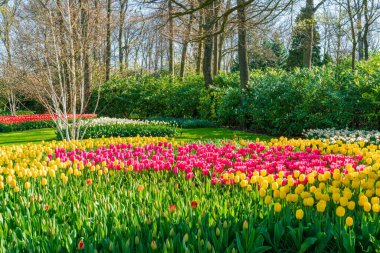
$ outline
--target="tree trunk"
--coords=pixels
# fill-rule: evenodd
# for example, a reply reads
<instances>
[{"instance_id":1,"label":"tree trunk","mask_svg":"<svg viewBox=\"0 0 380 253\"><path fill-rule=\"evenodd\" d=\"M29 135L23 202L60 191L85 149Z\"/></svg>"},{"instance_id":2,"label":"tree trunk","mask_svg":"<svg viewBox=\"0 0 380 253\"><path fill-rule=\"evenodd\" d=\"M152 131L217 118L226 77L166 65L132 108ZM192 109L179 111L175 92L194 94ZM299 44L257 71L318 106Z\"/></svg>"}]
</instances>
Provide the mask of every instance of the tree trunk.
<instances>
[{"instance_id":1,"label":"tree trunk","mask_svg":"<svg viewBox=\"0 0 380 253\"><path fill-rule=\"evenodd\" d=\"M223 51L225 36L225 32L221 33L219 37L218 56L218 73L220 72L221 68L222 61L223 57ZM227 10L229 10L231 6L231 0L227 0L226 9ZM223 20L223 23L226 24L228 20L228 16L225 16Z\"/></svg>"},{"instance_id":2,"label":"tree trunk","mask_svg":"<svg viewBox=\"0 0 380 253\"><path fill-rule=\"evenodd\" d=\"M99 15L100 11L99 8L99 4L98 0L95 0L94 3L95 11L94 24L93 43L93 59L96 64L99 60L98 51L99 43L98 45L99 23Z\"/></svg>"},{"instance_id":3,"label":"tree trunk","mask_svg":"<svg viewBox=\"0 0 380 253\"><path fill-rule=\"evenodd\" d=\"M245 90L248 87L249 73L247 55L246 33L246 14L245 7L243 6L239 8L238 8L237 12L238 20L238 57L239 61L240 79L240 84L241 90ZM244 0L237 0L237 5L244 5Z\"/></svg>"},{"instance_id":4,"label":"tree trunk","mask_svg":"<svg viewBox=\"0 0 380 253\"><path fill-rule=\"evenodd\" d=\"M91 86L91 79L90 58L90 51L88 37L88 0L82 0L80 1L81 7L81 24L82 28L83 48L84 68L83 73L84 89L84 93L86 98L90 96L91 90L90 92Z\"/></svg>"},{"instance_id":5,"label":"tree trunk","mask_svg":"<svg viewBox=\"0 0 380 253\"><path fill-rule=\"evenodd\" d=\"M107 0L107 12L106 37L106 80L107 82L110 78L110 73L111 55L111 1L113 0Z\"/></svg>"},{"instance_id":6,"label":"tree trunk","mask_svg":"<svg viewBox=\"0 0 380 253\"><path fill-rule=\"evenodd\" d=\"M304 46L304 50L303 63L304 67L311 68L312 64L312 54L314 38L314 1L312 0L306 0L305 17L306 24L307 28L307 32L306 41Z\"/></svg>"},{"instance_id":7,"label":"tree trunk","mask_svg":"<svg viewBox=\"0 0 380 253\"><path fill-rule=\"evenodd\" d=\"M352 70L355 70L356 66L356 48L357 44L355 30L354 22L354 18L351 7L350 2L350 0L347 0L347 10L349 18L350 26L351 29L352 45L351 60L351 64Z\"/></svg>"},{"instance_id":8,"label":"tree trunk","mask_svg":"<svg viewBox=\"0 0 380 253\"><path fill-rule=\"evenodd\" d=\"M219 53L218 46L218 34L214 34L213 39L213 76L216 76L218 73L218 51ZM219 1L214 1L214 10L213 17L214 15L214 20L217 20L219 10ZM218 26L218 21L216 21L214 25L214 31L218 31L219 25Z\"/></svg>"},{"instance_id":9,"label":"tree trunk","mask_svg":"<svg viewBox=\"0 0 380 253\"><path fill-rule=\"evenodd\" d=\"M186 58L187 52L187 48L188 46L191 33L193 20L193 15L190 15L189 17L189 21L187 29L187 34L186 32L185 38L183 44L181 56L180 76L181 79L183 80L185 68Z\"/></svg>"},{"instance_id":10,"label":"tree trunk","mask_svg":"<svg viewBox=\"0 0 380 253\"><path fill-rule=\"evenodd\" d=\"M357 16L357 33L358 31L357 40L358 56L358 60L361 61L364 57L364 46L362 26L362 20L361 22L362 14L361 7L358 7Z\"/></svg>"},{"instance_id":11,"label":"tree trunk","mask_svg":"<svg viewBox=\"0 0 380 253\"><path fill-rule=\"evenodd\" d=\"M337 27L337 45L336 58L336 62L338 66L341 62L341 51L342 33L342 27L341 18L342 14L341 5L339 5L339 17Z\"/></svg>"},{"instance_id":12,"label":"tree trunk","mask_svg":"<svg viewBox=\"0 0 380 253\"><path fill-rule=\"evenodd\" d=\"M213 83L212 75L211 70L212 72L212 68L213 36L213 20L212 16L213 12L213 4L211 3L207 8L205 14L205 22L204 26L205 34L206 37L204 41L203 63L203 67L202 67L205 84L206 89L208 89Z\"/></svg>"},{"instance_id":13,"label":"tree trunk","mask_svg":"<svg viewBox=\"0 0 380 253\"><path fill-rule=\"evenodd\" d=\"M204 11L202 10L200 10L199 24L198 27L198 45L197 50L196 69L196 74L200 74L202 58L202 53L203 41L202 36L203 38L203 33Z\"/></svg>"},{"instance_id":14,"label":"tree trunk","mask_svg":"<svg viewBox=\"0 0 380 253\"><path fill-rule=\"evenodd\" d=\"M172 13L173 10L172 5L172 1L170 0L168 0L169 22L169 56L168 54L169 75L172 77L174 77L174 27Z\"/></svg>"},{"instance_id":15,"label":"tree trunk","mask_svg":"<svg viewBox=\"0 0 380 253\"><path fill-rule=\"evenodd\" d=\"M368 36L370 23L369 25L368 7L368 0L363 0L364 10L365 23L364 26L363 40L364 48L364 59L367 60L368 60L369 56L369 49Z\"/></svg>"},{"instance_id":16,"label":"tree trunk","mask_svg":"<svg viewBox=\"0 0 380 253\"><path fill-rule=\"evenodd\" d=\"M126 9L127 3L128 5L127 0L120 0L120 4L119 21L119 35L118 39L119 59L119 69L120 73L122 73L124 68L124 60L123 41L123 34L125 18Z\"/></svg>"}]
</instances>

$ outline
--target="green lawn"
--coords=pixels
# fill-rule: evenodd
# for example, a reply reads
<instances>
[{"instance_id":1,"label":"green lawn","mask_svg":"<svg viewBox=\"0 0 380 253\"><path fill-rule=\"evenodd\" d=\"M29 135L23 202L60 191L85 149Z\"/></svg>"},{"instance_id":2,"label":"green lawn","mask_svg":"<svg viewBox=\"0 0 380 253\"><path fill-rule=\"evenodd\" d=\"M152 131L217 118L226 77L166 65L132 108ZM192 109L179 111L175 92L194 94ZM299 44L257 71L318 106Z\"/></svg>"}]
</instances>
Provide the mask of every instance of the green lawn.
<instances>
[{"instance_id":1,"label":"green lawn","mask_svg":"<svg viewBox=\"0 0 380 253\"><path fill-rule=\"evenodd\" d=\"M210 140L233 139L235 134L238 139L246 139L255 140L256 138L260 138L260 140L269 140L271 137L264 135L259 135L257 134L239 131L222 128L199 128L195 129L181 129L182 133L176 138L177 140L192 141L196 141L201 139L204 140ZM56 136L54 129L37 129L35 130L30 130L17 132L7 133L0 133L0 145L4 145L23 144L31 142L36 143L43 141L50 141L54 140Z\"/></svg>"},{"instance_id":2,"label":"green lawn","mask_svg":"<svg viewBox=\"0 0 380 253\"><path fill-rule=\"evenodd\" d=\"M182 140L190 141L199 140L202 136L202 140L212 140L233 139L235 134L237 139L245 139L256 140L256 138L260 138L260 140L270 140L271 136L262 135L246 132L221 128L198 128L194 129L182 129L182 133L175 139Z\"/></svg>"}]
</instances>

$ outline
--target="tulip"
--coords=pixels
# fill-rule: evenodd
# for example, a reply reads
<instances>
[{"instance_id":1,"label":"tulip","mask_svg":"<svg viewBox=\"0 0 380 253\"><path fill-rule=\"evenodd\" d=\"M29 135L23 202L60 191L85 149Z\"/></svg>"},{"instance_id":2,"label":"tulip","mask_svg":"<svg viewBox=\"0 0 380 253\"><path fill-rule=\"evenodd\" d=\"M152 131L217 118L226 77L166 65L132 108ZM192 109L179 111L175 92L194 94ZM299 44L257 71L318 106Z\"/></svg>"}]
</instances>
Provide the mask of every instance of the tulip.
<instances>
[{"instance_id":1,"label":"tulip","mask_svg":"<svg viewBox=\"0 0 380 253\"><path fill-rule=\"evenodd\" d=\"M78 244L78 249L81 250L83 249L85 244L84 243L82 239Z\"/></svg>"},{"instance_id":2,"label":"tulip","mask_svg":"<svg viewBox=\"0 0 380 253\"><path fill-rule=\"evenodd\" d=\"M152 240L151 245L151 249L153 250L157 250L157 245L155 241L156 240Z\"/></svg>"},{"instance_id":3,"label":"tulip","mask_svg":"<svg viewBox=\"0 0 380 253\"><path fill-rule=\"evenodd\" d=\"M195 207L196 209L198 205L197 200L196 202L195 200L191 202L191 208L195 209Z\"/></svg>"},{"instance_id":4,"label":"tulip","mask_svg":"<svg viewBox=\"0 0 380 253\"><path fill-rule=\"evenodd\" d=\"M176 205L174 204L170 204L169 206L169 210L172 214L173 213L176 211Z\"/></svg>"}]
</instances>

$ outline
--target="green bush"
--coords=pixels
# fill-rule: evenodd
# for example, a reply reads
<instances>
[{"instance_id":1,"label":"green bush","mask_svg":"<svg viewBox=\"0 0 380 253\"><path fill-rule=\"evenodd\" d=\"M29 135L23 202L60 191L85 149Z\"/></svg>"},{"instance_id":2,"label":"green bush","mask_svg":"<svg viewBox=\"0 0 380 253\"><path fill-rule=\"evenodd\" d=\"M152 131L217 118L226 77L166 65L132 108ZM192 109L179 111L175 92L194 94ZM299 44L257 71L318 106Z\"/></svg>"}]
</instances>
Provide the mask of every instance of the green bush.
<instances>
[{"instance_id":1,"label":"green bush","mask_svg":"<svg viewBox=\"0 0 380 253\"><path fill-rule=\"evenodd\" d=\"M34 129L51 128L55 126L55 123L52 121L32 121L28 122L23 122L15 124L6 124L0 123L0 132L4 133L7 132L22 131Z\"/></svg>"},{"instance_id":2,"label":"green bush","mask_svg":"<svg viewBox=\"0 0 380 253\"><path fill-rule=\"evenodd\" d=\"M181 118L200 117L202 108L201 101L207 94L203 87L202 80L199 76L191 76L187 78L182 82L176 79L171 81L169 77L162 77L158 78L153 76L133 76L135 77L113 79L105 84L101 89L99 95L99 105L97 109L97 115L102 116L129 118L135 117L140 118L146 118L154 116L167 116ZM98 95L94 93L90 106L89 111L94 110Z\"/></svg>"},{"instance_id":3,"label":"green bush","mask_svg":"<svg viewBox=\"0 0 380 253\"><path fill-rule=\"evenodd\" d=\"M199 118L214 121L224 126L232 126L245 127L255 131L263 132L273 135L282 135L297 136L301 135L303 129L316 128L343 128L380 129L380 54L367 61L359 62L356 70L352 71L348 63L338 66L330 64L310 69L298 69L287 71L275 69L255 70L250 73L249 87L242 94L239 87L239 73L221 74L214 78L214 84L209 90L205 89L202 78L195 75L188 75L183 82L178 79L170 80L168 76L139 75L111 80L102 87L98 112L99 116L148 118L152 117ZM92 105L96 104L94 97Z\"/></svg>"}]
</instances>

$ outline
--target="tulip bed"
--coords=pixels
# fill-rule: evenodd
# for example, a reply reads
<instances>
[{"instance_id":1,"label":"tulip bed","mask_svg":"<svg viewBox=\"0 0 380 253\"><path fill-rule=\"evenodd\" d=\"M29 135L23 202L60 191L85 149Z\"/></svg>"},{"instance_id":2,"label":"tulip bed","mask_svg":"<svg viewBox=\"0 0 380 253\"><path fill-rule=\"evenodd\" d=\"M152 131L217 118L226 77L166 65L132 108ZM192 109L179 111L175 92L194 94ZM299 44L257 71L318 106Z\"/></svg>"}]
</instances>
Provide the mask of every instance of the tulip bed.
<instances>
[{"instance_id":1,"label":"tulip bed","mask_svg":"<svg viewBox=\"0 0 380 253\"><path fill-rule=\"evenodd\" d=\"M380 186L380 149L375 145L364 146L364 142L349 144L331 144L319 140L273 139L269 142L259 141L232 140L215 143L186 143L162 137L145 137L123 138L118 137L68 142L56 142L0 147L0 251L19 251L70 252L80 250L86 252L220 252L353 252L362 251L375 252L380 250L380 225L378 221Z\"/></svg>"},{"instance_id":2,"label":"tulip bed","mask_svg":"<svg viewBox=\"0 0 380 253\"><path fill-rule=\"evenodd\" d=\"M52 116L49 114L35 114L34 115L30 115L8 116L0 116L0 132L5 132L22 131L26 130L35 129L50 128L55 126ZM92 118L97 116L94 114L83 114L79 117L84 118ZM73 116L69 115L70 120Z\"/></svg>"}]
</instances>

